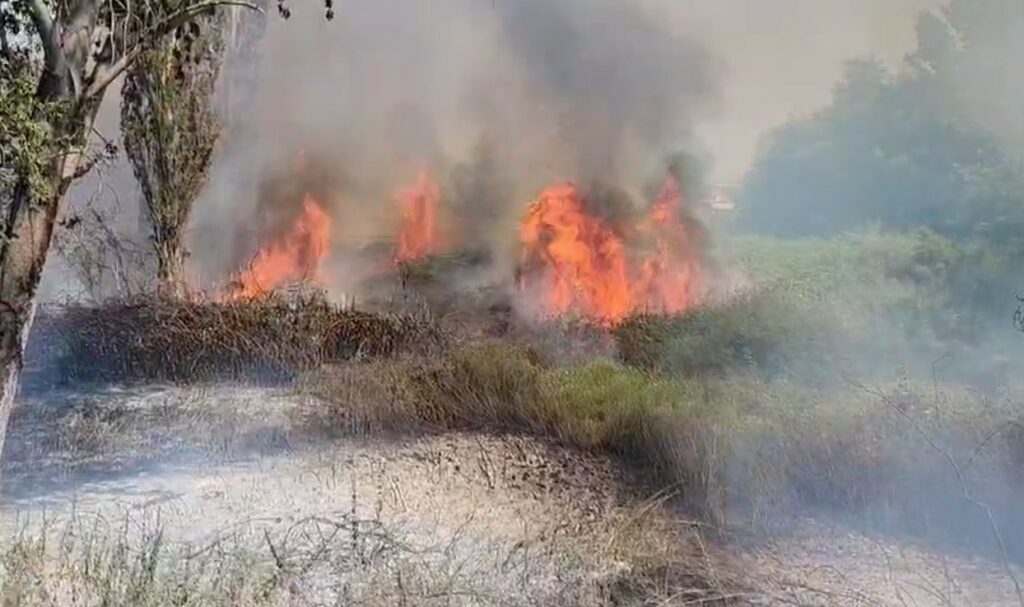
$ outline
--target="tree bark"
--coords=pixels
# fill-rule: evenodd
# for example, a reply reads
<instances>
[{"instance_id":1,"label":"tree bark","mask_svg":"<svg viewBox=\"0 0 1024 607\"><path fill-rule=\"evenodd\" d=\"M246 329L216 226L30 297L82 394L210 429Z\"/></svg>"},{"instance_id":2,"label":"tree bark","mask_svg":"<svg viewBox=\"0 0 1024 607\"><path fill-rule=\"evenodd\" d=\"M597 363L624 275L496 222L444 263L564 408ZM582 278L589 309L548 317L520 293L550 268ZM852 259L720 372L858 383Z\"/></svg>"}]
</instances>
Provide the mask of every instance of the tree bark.
<instances>
[{"instance_id":1,"label":"tree bark","mask_svg":"<svg viewBox=\"0 0 1024 607\"><path fill-rule=\"evenodd\" d=\"M161 234L157 228L154 244L157 255L159 290L163 294L178 298L184 298L187 294L187 283L185 279L185 255L180 237L176 234Z\"/></svg>"},{"instance_id":2,"label":"tree bark","mask_svg":"<svg viewBox=\"0 0 1024 607\"><path fill-rule=\"evenodd\" d=\"M22 354L26 347L35 309L34 302L30 302L25 310L17 311L3 311L2 316L0 334L0 375L3 383L0 398L0 445L0 454L2 454L8 421L17 393L23 366Z\"/></svg>"},{"instance_id":3,"label":"tree bark","mask_svg":"<svg viewBox=\"0 0 1024 607\"><path fill-rule=\"evenodd\" d=\"M2 386L0 397L0 455L2 451L7 424L17 393L23 362L23 356L35 310L34 300L50 243L59 199L65 189L60 186L48 200L32 201L31 189L24 182L16 188L7 213L7 229L0 247L0 379ZM54 171L63 171L63 160L59 164Z\"/></svg>"}]
</instances>

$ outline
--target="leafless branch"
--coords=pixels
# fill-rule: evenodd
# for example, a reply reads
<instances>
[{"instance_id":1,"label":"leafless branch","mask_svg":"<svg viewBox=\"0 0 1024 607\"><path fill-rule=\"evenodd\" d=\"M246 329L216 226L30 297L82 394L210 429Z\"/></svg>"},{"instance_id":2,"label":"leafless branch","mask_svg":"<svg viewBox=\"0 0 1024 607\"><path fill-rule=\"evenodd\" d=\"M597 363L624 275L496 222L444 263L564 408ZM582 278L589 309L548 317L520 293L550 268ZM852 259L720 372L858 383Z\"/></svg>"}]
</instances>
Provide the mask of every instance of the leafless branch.
<instances>
[{"instance_id":1,"label":"leafless branch","mask_svg":"<svg viewBox=\"0 0 1024 607\"><path fill-rule=\"evenodd\" d=\"M71 180L76 180L86 175L102 160L103 156L101 155L97 155L90 158L85 162L80 164L75 169L71 176Z\"/></svg>"},{"instance_id":2,"label":"leafless branch","mask_svg":"<svg viewBox=\"0 0 1024 607\"><path fill-rule=\"evenodd\" d=\"M1022 428L1021 424L1015 421L1009 421L1000 425L990 432L980 444L979 444L965 463L963 467L965 470L969 470L975 460L992 439L1010 428Z\"/></svg>"},{"instance_id":3,"label":"leafless branch","mask_svg":"<svg viewBox=\"0 0 1024 607\"><path fill-rule=\"evenodd\" d=\"M1013 583L1019 605L1024 607L1024 591L1010 564L1008 553L1002 534L991 510L988 506L973 496L968 487L964 470L949 451L938 444L935 438L923 428L896 402L887 394L880 389L869 387L849 378L845 378L850 385L876 397L899 414L910 426L927 444L933 450L943 457L955 474L962 499L974 506L985 514L991 532L998 548L1004 571Z\"/></svg>"}]
</instances>

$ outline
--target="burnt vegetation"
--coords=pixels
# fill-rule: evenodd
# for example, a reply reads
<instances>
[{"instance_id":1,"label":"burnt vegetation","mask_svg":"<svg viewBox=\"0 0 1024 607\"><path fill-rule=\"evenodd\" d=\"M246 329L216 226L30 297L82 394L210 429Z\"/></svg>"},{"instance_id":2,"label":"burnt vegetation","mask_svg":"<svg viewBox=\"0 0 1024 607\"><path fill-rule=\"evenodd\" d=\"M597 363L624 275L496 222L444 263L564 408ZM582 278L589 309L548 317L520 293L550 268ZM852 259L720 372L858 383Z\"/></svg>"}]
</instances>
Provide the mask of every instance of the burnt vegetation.
<instances>
[{"instance_id":1,"label":"burnt vegetation","mask_svg":"<svg viewBox=\"0 0 1024 607\"><path fill-rule=\"evenodd\" d=\"M360 359L393 356L402 352L427 351L443 343L442 333L425 322L410 316L368 313L334 306L315 294L290 297L274 295L254 301L196 303L169 297L141 297L131 300L108 302L102 306L68 305L50 309L39 319L40 331L31 348L50 363L34 370L25 380L31 385L47 382L54 384L165 381L183 382L250 379L271 382L286 381L322 365Z\"/></svg>"}]
</instances>

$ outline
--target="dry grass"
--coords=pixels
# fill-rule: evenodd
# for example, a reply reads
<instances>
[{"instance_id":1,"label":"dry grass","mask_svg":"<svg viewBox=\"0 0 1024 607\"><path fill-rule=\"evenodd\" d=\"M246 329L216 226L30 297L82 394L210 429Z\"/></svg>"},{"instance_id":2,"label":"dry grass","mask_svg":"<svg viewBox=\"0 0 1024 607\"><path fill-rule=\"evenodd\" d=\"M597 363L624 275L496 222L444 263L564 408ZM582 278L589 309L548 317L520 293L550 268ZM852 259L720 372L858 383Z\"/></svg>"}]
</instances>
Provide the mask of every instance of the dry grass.
<instances>
[{"instance_id":1,"label":"dry grass","mask_svg":"<svg viewBox=\"0 0 1024 607\"><path fill-rule=\"evenodd\" d=\"M1020 401L1010 396L996 401L954 386L895 384L879 388L887 397L850 385L809 387L767 377L757 369L739 373L718 364L714 373L659 374L593 357L603 351L587 331L580 332L583 355L554 352L543 339L533 346L528 335L471 340L450 348L428 322L399 316L375 315L336 309L317 299L295 302L274 298L262 302L231 304L124 303L111 308L70 308L60 319L74 329L59 366L65 379L195 379L252 375L297 376L299 389L317 399L292 414L299 432L314 436L431 430L474 430L524 433L549 437L580 449L613 454L636 466L657 487L676 486L691 511L720 526L738 521L763 529L782 525L796 512L822 508L858 517L877 526L968 544L990 545L990 535L973 505L960 498L954 471L913 428L919 423L968 469L971 486L996 513L1000 528L1022 528L1014 506L1021 497ZM133 428L118 429L121 421L84 418L79 427L130 436ZM1011 552L1024 554L1024 532L1010 535ZM628 328L633 337L658 324L649 320ZM748 329L742 309L726 315ZM773 340L769 334L750 343L769 345ZM710 343L732 344L709 334ZM728 330L721 334L749 334L749 330ZM76 440L91 440L83 430Z\"/></svg>"},{"instance_id":2,"label":"dry grass","mask_svg":"<svg viewBox=\"0 0 1024 607\"><path fill-rule=\"evenodd\" d=\"M1020 479L1019 404L1012 396L993 400L955 386L900 383L880 387L878 394L855 386L808 388L751 375L712 379L691 379L659 377L609 361L567 368L550 367L534 350L491 343L464 345L437 362L414 359L328 369L305 378L303 385L321 401L307 414L319 429L406 430L416 427L517 432L546 436L585 450L614 454L643 472L657 486L676 487L693 512L718 525L738 523L764 530L786 525L798 513L823 509L856 517L881 529L902 531L990 551L993 540L985 520L971 503L961 499L955 472L930 442L941 444L969 471L969 482L996 513L1016 552L1024 555L1024 532L1009 532L1024 523L1015 506L1024 495ZM929 441L914 428L924 428Z\"/></svg>"},{"instance_id":3,"label":"dry grass","mask_svg":"<svg viewBox=\"0 0 1024 607\"><path fill-rule=\"evenodd\" d=\"M133 470L151 463L186 457L197 457L214 461L230 460L279 452L302 440L302 436L292 436L287 413L293 407L294 395L287 389L269 389L232 385L214 386L202 385L96 389L85 392L63 392L26 400L12 412L0 484L9 491L15 486L35 488L75 476Z\"/></svg>"},{"instance_id":4,"label":"dry grass","mask_svg":"<svg viewBox=\"0 0 1024 607\"><path fill-rule=\"evenodd\" d=\"M120 381L145 380L194 381L229 378L286 379L325 363L392 355L404 349L430 349L443 341L439 331L427 322L407 316L375 314L339 308L318 296L287 297L276 295L261 300L222 303L209 301L195 302L150 298L111 302L99 307L71 305L41 318L31 352L57 352L53 369L29 369L44 376L52 372L59 381Z\"/></svg>"},{"instance_id":5,"label":"dry grass","mask_svg":"<svg viewBox=\"0 0 1024 607\"><path fill-rule=\"evenodd\" d=\"M5 607L81 606L142 607L163 605L268 607L282 605L346 605L427 607L461 605L488 606L534 605L557 606L728 605L747 604L754 596L737 583L725 557L710 552L691 526L674 524L660 517L654 501L626 511L606 523L607 532L592 536L547 538L542 535L483 542L463 532L464 525L453 522L454 531L430 539L408 536L402 527L375 517L359 518L355 513L305 517L286 525L247 520L201 545L182 544L168 537L155 518L137 514L112 523L101 518L79 517L64 524L26 530L3 545L0 561L0 598Z\"/></svg>"}]
</instances>

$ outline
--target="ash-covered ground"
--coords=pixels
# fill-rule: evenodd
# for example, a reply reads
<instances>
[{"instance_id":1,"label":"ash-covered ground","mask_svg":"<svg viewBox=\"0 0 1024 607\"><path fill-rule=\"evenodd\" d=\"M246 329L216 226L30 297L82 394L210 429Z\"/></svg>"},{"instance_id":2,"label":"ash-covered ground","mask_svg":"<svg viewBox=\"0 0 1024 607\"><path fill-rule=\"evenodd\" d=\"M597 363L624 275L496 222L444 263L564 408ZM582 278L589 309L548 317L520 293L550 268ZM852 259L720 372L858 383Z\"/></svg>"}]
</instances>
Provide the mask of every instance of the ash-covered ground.
<instances>
[{"instance_id":1,"label":"ash-covered ground","mask_svg":"<svg viewBox=\"0 0 1024 607\"><path fill-rule=\"evenodd\" d=\"M808 519L783 534L756 537L738 530L723 533L682 515L670 490L655 494L631 471L606 456L582 453L541 439L478 433L424 433L402 436L355 436L323 440L303 431L304 411L317 406L316 398L287 389L223 384L187 387L156 386L53 393L24 399L11 426L3 473L3 544L8 568L17 548L43 550L51 568L49 604L95 604L103 595L75 562L92 557L96 567L137 568L133 550L144 556L158 537L164 574L190 562L199 567L217 567L223 582L250 577L274 584L266 604L580 605L663 604L850 605L1018 605L1013 586L998 562L941 553L900 539L870 536L839 523ZM33 604L25 588L7 586L4 597L15 604ZM645 571L654 561L676 565L683 573Z\"/></svg>"}]
</instances>

